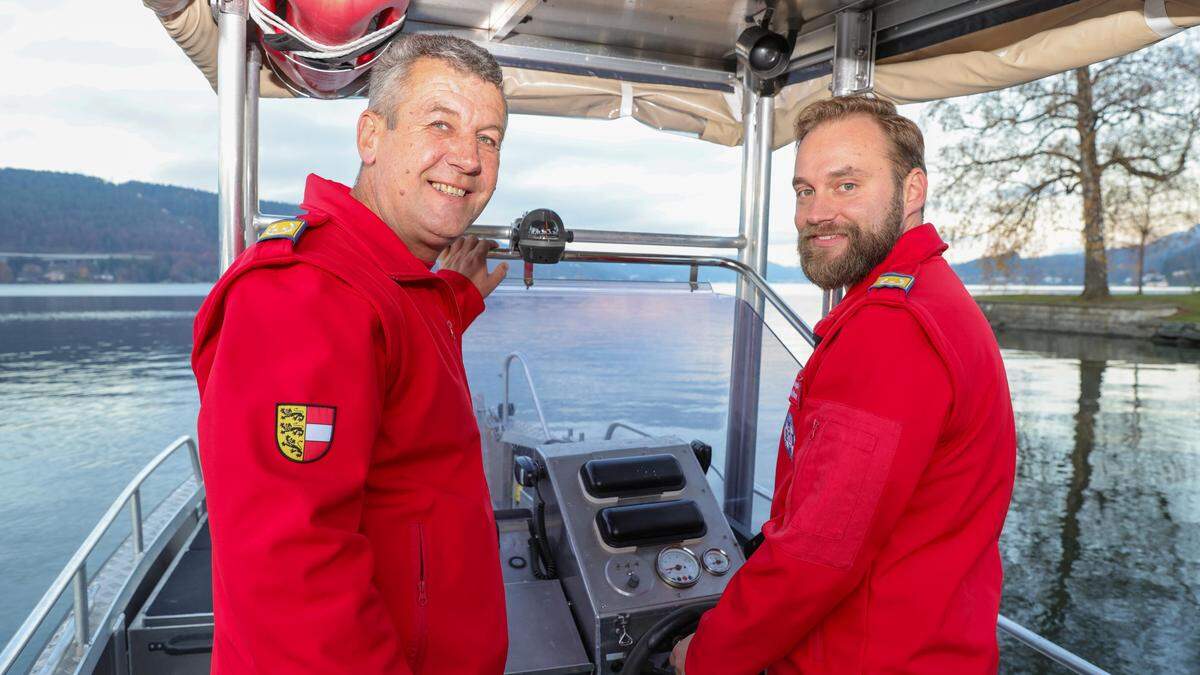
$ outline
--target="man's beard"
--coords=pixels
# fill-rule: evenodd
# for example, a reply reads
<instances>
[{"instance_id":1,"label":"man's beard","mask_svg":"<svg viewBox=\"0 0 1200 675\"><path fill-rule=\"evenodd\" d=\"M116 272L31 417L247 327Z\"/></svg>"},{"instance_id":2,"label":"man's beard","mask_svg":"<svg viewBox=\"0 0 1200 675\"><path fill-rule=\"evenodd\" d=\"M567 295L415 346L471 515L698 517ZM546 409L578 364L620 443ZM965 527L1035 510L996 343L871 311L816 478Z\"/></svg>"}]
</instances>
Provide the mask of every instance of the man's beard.
<instances>
[{"instance_id":1,"label":"man's beard","mask_svg":"<svg viewBox=\"0 0 1200 675\"><path fill-rule=\"evenodd\" d=\"M821 226L802 233L797 245L803 271L810 281L825 290L851 286L863 279L869 272L886 258L902 233L903 211L902 190L895 190L892 203L881 227L868 230L853 222L842 225ZM835 257L827 258L827 251L815 243L815 235L842 234L848 238L845 251Z\"/></svg>"}]
</instances>

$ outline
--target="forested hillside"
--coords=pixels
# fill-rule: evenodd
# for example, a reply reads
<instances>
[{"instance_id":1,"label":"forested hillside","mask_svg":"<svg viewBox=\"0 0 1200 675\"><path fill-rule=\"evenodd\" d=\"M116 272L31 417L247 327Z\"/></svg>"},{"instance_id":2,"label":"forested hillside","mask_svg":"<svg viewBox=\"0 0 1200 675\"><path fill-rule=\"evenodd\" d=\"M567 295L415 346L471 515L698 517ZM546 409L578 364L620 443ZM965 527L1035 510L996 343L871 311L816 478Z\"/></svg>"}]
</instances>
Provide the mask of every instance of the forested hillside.
<instances>
[{"instance_id":1,"label":"forested hillside","mask_svg":"<svg viewBox=\"0 0 1200 675\"><path fill-rule=\"evenodd\" d=\"M0 267L0 281L24 277L31 282L56 270L68 280L95 279L125 281L210 281L216 276L217 200L214 192L137 182L116 184L84 175L0 168L0 251L6 255L9 279L3 279L5 270ZM11 255L16 253L144 254L136 258L96 259L65 262ZM262 206L269 213L293 214L297 206L267 201Z\"/></svg>"}]
</instances>

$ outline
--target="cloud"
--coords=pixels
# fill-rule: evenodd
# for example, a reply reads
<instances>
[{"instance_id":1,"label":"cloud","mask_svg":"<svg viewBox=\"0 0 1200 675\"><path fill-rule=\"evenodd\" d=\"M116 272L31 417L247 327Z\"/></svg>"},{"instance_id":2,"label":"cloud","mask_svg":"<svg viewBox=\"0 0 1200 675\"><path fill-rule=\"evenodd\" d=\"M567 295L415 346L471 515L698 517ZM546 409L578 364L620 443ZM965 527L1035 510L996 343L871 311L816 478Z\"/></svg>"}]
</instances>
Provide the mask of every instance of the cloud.
<instances>
[{"instance_id":1,"label":"cloud","mask_svg":"<svg viewBox=\"0 0 1200 675\"><path fill-rule=\"evenodd\" d=\"M21 51L24 56L40 60L77 64L112 66L123 68L136 68L155 64L160 54L159 50L145 47L125 46L97 40L62 39L58 40L34 42L25 46Z\"/></svg>"}]
</instances>

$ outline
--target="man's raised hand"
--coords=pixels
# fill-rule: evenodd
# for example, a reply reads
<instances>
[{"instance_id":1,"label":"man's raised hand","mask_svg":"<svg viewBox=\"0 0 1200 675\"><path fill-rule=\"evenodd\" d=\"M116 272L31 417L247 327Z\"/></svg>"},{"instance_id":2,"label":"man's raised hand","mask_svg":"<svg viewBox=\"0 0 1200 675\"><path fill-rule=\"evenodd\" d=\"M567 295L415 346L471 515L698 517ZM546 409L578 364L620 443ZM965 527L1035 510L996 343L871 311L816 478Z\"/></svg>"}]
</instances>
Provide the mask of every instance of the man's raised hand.
<instances>
[{"instance_id":1,"label":"man's raised hand","mask_svg":"<svg viewBox=\"0 0 1200 675\"><path fill-rule=\"evenodd\" d=\"M501 262L490 273L487 268L486 256L489 251L498 247L497 242L469 235L455 240L441 256L441 268L457 272L471 280L485 298L497 287L507 274L508 266L506 262Z\"/></svg>"}]
</instances>

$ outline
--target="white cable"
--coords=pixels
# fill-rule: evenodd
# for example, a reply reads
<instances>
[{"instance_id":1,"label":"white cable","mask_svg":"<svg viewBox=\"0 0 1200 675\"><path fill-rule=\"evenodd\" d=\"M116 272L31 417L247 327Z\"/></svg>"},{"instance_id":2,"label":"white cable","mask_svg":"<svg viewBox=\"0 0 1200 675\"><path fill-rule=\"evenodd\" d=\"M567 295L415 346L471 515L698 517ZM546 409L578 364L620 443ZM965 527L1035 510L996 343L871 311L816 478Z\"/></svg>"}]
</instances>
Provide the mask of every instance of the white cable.
<instances>
[{"instance_id":1,"label":"white cable","mask_svg":"<svg viewBox=\"0 0 1200 675\"><path fill-rule=\"evenodd\" d=\"M1170 18L1165 9L1165 0L1145 0L1144 7L1144 15L1147 26L1161 38L1167 38L1185 29L1175 24Z\"/></svg>"},{"instance_id":2,"label":"white cable","mask_svg":"<svg viewBox=\"0 0 1200 675\"><path fill-rule=\"evenodd\" d=\"M405 16L393 23L357 39L340 45L326 45L311 38L281 19L263 6L261 0L252 0L249 10L251 17L265 34L272 34L277 31L289 34L309 47L314 51L291 51L290 54L301 57L325 60L331 60L348 55L364 47L384 41L395 33L402 27Z\"/></svg>"}]
</instances>

